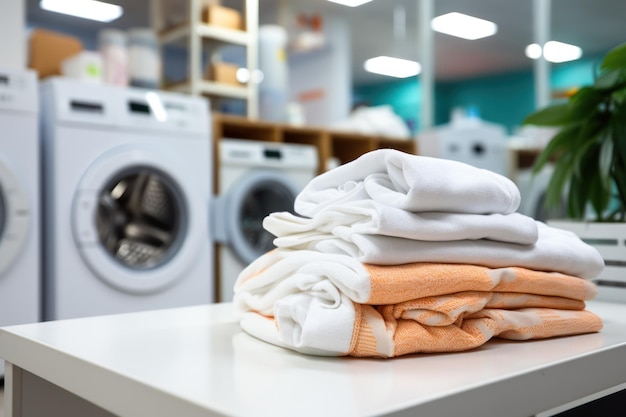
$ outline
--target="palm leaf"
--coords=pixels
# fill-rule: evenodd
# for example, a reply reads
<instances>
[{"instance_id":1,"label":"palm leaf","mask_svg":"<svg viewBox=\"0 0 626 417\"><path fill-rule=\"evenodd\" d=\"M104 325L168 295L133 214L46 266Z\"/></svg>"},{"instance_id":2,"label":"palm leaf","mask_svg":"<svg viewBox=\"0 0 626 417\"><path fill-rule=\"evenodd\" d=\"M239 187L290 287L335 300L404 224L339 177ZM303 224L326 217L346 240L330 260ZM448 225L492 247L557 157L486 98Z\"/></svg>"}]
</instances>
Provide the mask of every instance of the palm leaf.
<instances>
[{"instance_id":1,"label":"palm leaf","mask_svg":"<svg viewBox=\"0 0 626 417\"><path fill-rule=\"evenodd\" d=\"M524 119L523 124L528 124L540 126L561 126L570 122L572 119L569 112L570 109L568 104L559 104L550 106L540 110L528 116Z\"/></svg>"},{"instance_id":2,"label":"palm leaf","mask_svg":"<svg viewBox=\"0 0 626 417\"><path fill-rule=\"evenodd\" d=\"M539 155L534 165L533 171L536 173L540 171L550 159L556 156L563 149L567 149L571 141L575 140L578 130L578 126L569 126L558 132L550 141Z\"/></svg>"}]
</instances>

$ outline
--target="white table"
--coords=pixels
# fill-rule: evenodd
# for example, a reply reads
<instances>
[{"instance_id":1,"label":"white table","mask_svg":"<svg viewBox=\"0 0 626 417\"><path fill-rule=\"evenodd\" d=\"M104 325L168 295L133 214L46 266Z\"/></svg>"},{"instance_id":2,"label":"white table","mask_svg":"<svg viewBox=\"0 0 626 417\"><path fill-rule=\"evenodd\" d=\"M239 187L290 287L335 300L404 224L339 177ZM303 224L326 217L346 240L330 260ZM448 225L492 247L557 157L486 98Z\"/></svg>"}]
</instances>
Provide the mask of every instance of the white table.
<instances>
[{"instance_id":1,"label":"white table","mask_svg":"<svg viewBox=\"0 0 626 417\"><path fill-rule=\"evenodd\" d=\"M588 308L603 317L606 326L601 333L528 342L493 341L476 350L462 353L417 355L386 360L312 357L292 352L259 341L242 332L232 317L230 303L15 326L0 329L0 354L7 362L5 382L5 415L16 417L46 415L73 416L206 416L217 415L262 417L411 415L438 416L529 416L601 392L609 392L626 384L626 305L590 301Z\"/></svg>"}]
</instances>

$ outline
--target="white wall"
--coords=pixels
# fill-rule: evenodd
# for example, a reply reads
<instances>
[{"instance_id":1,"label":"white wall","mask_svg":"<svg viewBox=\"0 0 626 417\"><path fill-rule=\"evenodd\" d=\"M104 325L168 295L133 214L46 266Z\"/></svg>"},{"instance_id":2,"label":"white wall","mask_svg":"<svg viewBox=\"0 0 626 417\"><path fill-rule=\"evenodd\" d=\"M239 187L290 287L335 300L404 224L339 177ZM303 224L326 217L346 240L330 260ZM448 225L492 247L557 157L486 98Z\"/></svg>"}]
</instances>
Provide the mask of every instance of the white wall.
<instances>
[{"instance_id":1,"label":"white wall","mask_svg":"<svg viewBox=\"0 0 626 417\"><path fill-rule=\"evenodd\" d=\"M25 19L25 5L23 0L0 0L0 67L4 67L18 69L24 69L26 66L26 42Z\"/></svg>"}]
</instances>

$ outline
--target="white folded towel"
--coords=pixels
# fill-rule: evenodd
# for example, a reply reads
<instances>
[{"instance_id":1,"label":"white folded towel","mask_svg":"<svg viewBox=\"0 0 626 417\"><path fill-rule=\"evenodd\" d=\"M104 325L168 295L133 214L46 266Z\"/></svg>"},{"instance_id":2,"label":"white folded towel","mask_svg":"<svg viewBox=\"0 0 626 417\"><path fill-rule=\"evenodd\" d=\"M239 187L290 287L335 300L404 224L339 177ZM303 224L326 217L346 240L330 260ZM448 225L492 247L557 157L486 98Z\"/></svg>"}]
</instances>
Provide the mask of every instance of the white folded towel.
<instances>
[{"instance_id":1,"label":"white folded towel","mask_svg":"<svg viewBox=\"0 0 626 417\"><path fill-rule=\"evenodd\" d=\"M516 211L519 206L521 198L518 188L511 180L496 173L456 161L413 155L390 149L380 149L365 154L353 161L321 174L309 182L297 197L294 206L296 212L304 216L311 217L327 207L341 205L351 201L371 199L390 206L413 212L425 211L485 214L492 213L510 214Z\"/></svg>"},{"instance_id":2,"label":"white folded towel","mask_svg":"<svg viewBox=\"0 0 626 417\"><path fill-rule=\"evenodd\" d=\"M276 238L273 243L279 248L302 250L314 250L324 253L349 255L361 262L382 265L391 265L418 262L435 262L472 264L493 267L517 266L542 271L554 271L589 279L597 277L604 267L604 260L596 249L585 243L572 232L551 227L541 222L536 222L538 229L538 239L534 244L524 245L488 240L424 241L385 236L354 233L339 236L328 233L308 233L298 240L298 235Z\"/></svg>"},{"instance_id":3,"label":"white folded towel","mask_svg":"<svg viewBox=\"0 0 626 417\"><path fill-rule=\"evenodd\" d=\"M274 212L264 219L263 227L275 236L281 238L282 246L297 246L308 239L317 240L320 233L325 236L332 235L348 240L353 233L390 236L423 241L441 241L486 239L521 244L531 244L537 241L538 232L535 220L519 213L505 214L478 214L435 212L423 212L415 213L382 204L372 200L362 200L329 207L318 213L312 218L306 218L294 215L288 212Z\"/></svg>"}]
</instances>

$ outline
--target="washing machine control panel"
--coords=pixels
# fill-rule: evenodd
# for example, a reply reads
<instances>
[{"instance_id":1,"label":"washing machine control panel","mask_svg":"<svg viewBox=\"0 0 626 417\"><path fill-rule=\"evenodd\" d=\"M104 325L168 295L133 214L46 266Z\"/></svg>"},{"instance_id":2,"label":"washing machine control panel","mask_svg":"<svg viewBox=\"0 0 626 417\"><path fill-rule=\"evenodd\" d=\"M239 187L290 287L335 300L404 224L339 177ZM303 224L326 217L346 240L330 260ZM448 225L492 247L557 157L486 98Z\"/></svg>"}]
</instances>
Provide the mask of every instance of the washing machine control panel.
<instances>
[{"instance_id":1,"label":"washing machine control panel","mask_svg":"<svg viewBox=\"0 0 626 417\"><path fill-rule=\"evenodd\" d=\"M220 161L224 164L242 164L263 167L271 167L283 169L312 170L317 170L317 151L314 147L307 145L284 143L279 143L273 144L266 142L262 142L251 140L245 140L233 138L222 138L220 141Z\"/></svg>"},{"instance_id":2,"label":"washing machine control panel","mask_svg":"<svg viewBox=\"0 0 626 417\"><path fill-rule=\"evenodd\" d=\"M206 123L207 117L210 113L208 100L202 97L195 97L174 93L135 88L122 88L100 84L84 84L77 85L76 81L59 78L46 81L44 88L54 89L57 113L53 116L60 122L114 126L118 129L142 130L140 131L153 130L155 134L171 134L174 130L177 135L187 135L206 138L210 132L210 123Z\"/></svg>"},{"instance_id":3,"label":"washing machine control panel","mask_svg":"<svg viewBox=\"0 0 626 417\"><path fill-rule=\"evenodd\" d=\"M38 103L37 80L36 74L32 71L22 71L9 70L0 68L0 110L6 110L28 112L38 112Z\"/></svg>"}]
</instances>

